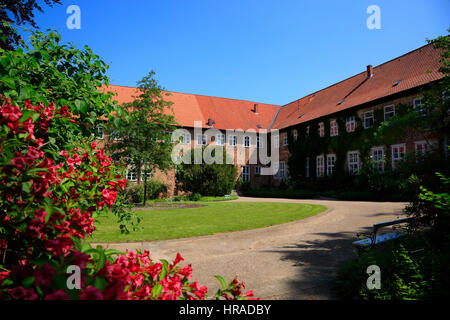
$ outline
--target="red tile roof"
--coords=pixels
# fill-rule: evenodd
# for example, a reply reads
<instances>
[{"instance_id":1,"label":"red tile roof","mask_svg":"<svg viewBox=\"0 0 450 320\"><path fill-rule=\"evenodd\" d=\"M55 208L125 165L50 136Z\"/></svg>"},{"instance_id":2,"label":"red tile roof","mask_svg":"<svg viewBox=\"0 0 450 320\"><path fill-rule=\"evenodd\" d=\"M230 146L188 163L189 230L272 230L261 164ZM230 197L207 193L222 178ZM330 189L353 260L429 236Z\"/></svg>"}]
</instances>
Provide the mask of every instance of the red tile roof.
<instances>
[{"instance_id":1,"label":"red tile roof","mask_svg":"<svg viewBox=\"0 0 450 320\"><path fill-rule=\"evenodd\" d=\"M181 127L194 127L194 121L201 121L203 128L209 128L207 124L209 118L215 122L213 127L221 130L230 129L240 129L244 130L253 129L257 130L259 125L263 128L267 129L272 122L279 107L276 105L265 104L248 101L207 96L173 92L167 92L168 96L164 99L173 102L172 109L176 120ZM120 104L133 101L134 97L138 95L137 88L111 85L106 90L118 94L114 98ZM258 112L252 111L256 103Z\"/></svg>"},{"instance_id":2,"label":"red tile roof","mask_svg":"<svg viewBox=\"0 0 450 320\"><path fill-rule=\"evenodd\" d=\"M325 116L381 98L385 97L410 89L441 79L444 75L438 71L441 65L439 61L440 57L440 51L434 49L432 45L427 45L373 68L373 76L367 79L367 70L361 73L281 107L276 119L272 128L281 129L311 120L317 118ZM400 80L402 81L397 85L393 84Z\"/></svg>"}]
</instances>

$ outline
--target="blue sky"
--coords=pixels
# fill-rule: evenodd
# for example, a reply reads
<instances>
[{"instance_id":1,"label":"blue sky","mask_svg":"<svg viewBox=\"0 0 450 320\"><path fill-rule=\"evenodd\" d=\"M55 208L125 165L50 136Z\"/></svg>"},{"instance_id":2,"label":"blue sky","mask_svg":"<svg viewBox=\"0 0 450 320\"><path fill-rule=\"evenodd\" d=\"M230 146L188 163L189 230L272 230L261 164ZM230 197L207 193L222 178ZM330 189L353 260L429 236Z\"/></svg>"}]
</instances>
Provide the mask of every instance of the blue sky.
<instances>
[{"instance_id":1,"label":"blue sky","mask_svg":"<svg viewBox=\"0 0 450 320\"><path fill-rule=\"evenodd\" d=\"M156 71L156 77L166 90L256 101L283 105L365 70L368 64L377 65L415 49L425 44L425 39L445 34L450 25L450 0L390 0L342 0L338 1L308 0L87 0L63 1L63 5L52 8L44 7L44 14L37 13L36 20L41 29L53 28L59 31L65 42L73 42L80 47L88 45L110 65L109 74L113 84L132 86L152 69ZM67 15L66 10L73 3L81 8L81 30L69 30L66 26ZM365 12L369 5L378 5L381 11L381 30L369 30L365 24L369 15Z\"/></svg>"}]
</instances>

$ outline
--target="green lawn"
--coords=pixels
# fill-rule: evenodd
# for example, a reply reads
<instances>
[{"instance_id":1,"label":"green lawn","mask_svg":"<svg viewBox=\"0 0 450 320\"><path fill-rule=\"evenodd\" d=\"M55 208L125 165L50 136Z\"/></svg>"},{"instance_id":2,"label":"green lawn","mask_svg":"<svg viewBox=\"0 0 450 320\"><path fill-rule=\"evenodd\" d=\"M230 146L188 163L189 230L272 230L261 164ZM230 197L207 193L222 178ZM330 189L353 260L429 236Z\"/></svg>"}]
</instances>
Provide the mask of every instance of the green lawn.
<instances>
[{"instance_id":1,"label":"green lawn","mask_svg":"<svg viewBox=\"0 0 450 320\"><path fill-rule=\"evenodd\" d=\"M148 241L181 238L260 228L298 220L309 217L324 211L326 207L318 205L300 204L278 203L234 202L194 202L206 207L181 209L153 210L138 211L135 213L141 215L142 219L140 226L143 230L132 232L128 234L121 234L118 225L117 220L114 215L100 217L95 224L97 229L88 241L93 242L119 242Z\"/></svg>"}]
</instances>

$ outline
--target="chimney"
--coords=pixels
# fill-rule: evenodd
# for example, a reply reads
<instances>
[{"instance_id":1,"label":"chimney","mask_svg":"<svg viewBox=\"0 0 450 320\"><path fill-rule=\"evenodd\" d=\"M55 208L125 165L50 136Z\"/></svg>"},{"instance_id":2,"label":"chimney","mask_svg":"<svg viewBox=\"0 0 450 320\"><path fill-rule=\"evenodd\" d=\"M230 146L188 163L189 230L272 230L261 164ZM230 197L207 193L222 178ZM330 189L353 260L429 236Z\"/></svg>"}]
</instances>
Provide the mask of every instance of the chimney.
<instances>
[{"instance_id":1,"label":"chimney","mask_svg":"<svg viewBox=\"0 0 450 320\"><path fill-rule=\"evenodd\" d=\"M372 65L368 65L367 68L367 78L371 78L373 75L373 69Z\"/></svg>"},{"instance_id":2,"label":"chimney","mask_svg":"<svg viewBox=\"0 0 450 320\"><path fill-rule=\"evenodd\" d=\"M253 112L256 113L258 113L258 104L254 104Z\"/></svg>"}]
</instances>

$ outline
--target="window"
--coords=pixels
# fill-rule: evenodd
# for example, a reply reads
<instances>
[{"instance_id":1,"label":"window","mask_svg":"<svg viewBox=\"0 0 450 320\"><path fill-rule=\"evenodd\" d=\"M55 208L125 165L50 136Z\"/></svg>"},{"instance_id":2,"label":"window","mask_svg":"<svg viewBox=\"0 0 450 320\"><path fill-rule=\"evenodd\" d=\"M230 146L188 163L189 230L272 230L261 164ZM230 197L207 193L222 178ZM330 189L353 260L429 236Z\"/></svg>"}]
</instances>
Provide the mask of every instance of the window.
<instances>
[{"instance_id":1,"label":"window","mask_svg":"<svg viewBox=\"0 0 450 320\"><path fill-rule=\"evenodd\" d=\"M261 174L261 166L257 165L254 167L254 171L255 175L260 176Z\"/></svg>"},{"instance_id":2,"label":"window","mask_svg":"<svg viewBox=\"0 0 450 320\"><path fill-rule=\"evenodd\" d=\"M310 177L310 158L308 157L306 157L305 164L305 177L308 178Z\"/></svg>"},{"instance_id":3,"label":"window","mask_svg":"<svg viewBox=\"0 0 450 320\"><path fill-rule=\"evenodd\" d=\"M251 137L249 136L245 136L244 139L244 147L249 148L251 145Z\"/></svg>"},{"instance_id":4,"label":"window","mask_svg":"<svg viewBox=\"0 0 450 320\"><path fill-rule=\"evenodd\" d=\"M274 164L273 166L274 174L274 179L279 179L279 166L278 164Z\"/></svg>"},{"instance_id":5,"label":"window","mask_svg":"<svg viewBox=\"0 0 450 320\"><path fill-rule=\"evenodd\" d=\"M137 172L135 170L129 169L127 172L127 180L130 181L137 181Z\"/></svg>"},{"instance_id":6,"label":"window","mask_svg":"<svg viewBox=\"0 0 450 320\"><path fill-rule=\"evenodd\" d=\"M225 143L225 134L217 134L216 137L216 145L224 145Z\"/></svg>"},{"instance_id":7,"label":"window","mask_svg":"<svg viewBox=\"0 0 450 320\"><path fill-rule=\"evenodd\" d=\"M347 118L346 121L346 131L349 132L354 132L355 130L356 125L355 118L354 116Z\"/></svg>"},{"instance_id":8,"label":"window","mask_svg":"<svg viewBox=\"0 0 450 320\"><path fill-rule=\"evenodd\" d=\"M334 154L328 154L327 157L327 175L332 175L334 171L334 168L336 160L336 155Z\"/></svg>"},{"instance_id":9,"label":"window","mask_svg":"<svg viewBox=\"0 0 450 320\"><path fill-rule=\"evenodd\" d=\"M392 168L395 169L395 165L398 161L402 160L406 152L406 145L404 144L399 144L391 146L392 150Z\"/></svg>"},{"instance_id":10,"label":"window","mask_svg":"<svg viewBox=\"0 0 450 320\"><path fill-rule=\"evenodd\" d=\"M249 182L250 180L250 166L248 165L244 165L246 166L242 166L241 176L243 181L245 182Z\"/></svg>"},{"instance_id":11,"label":"window","mask_svg":"<svg viewBox=\"0 0 450 320\"><path fill-rule=\"evenodd\" d=\"M235 146L233 147L237 146L237 136L235 135L230 135L229 138L229 142L228 142L230 146Z\"/></svg>"},{"instance_id":12,"label":"window","mask_svg":"<svg viewBox=\"0 0 450 320\"><path fill-rule=\"evenodd\" d=\"M418 141L416 142L415 143L415 148L416 156L424 156L426 154L427 150L427 145L426 141Z\"/></svg>"},{"instance_id":13,"label":"window","mask_svg":"<svg viewBox=\"0 0 450 320\"><path fill-rule=\"evenodd\" d=\"M145 173L144 170L142 170L141 175L141 181L144 182L145 180L145 175L147 175L147 180L148 182L151 178L151 172L149 171Z\"/></svg>"},{"instance_id":14,"label":"window","mask_svg":"<svg viewBox=\"0 0 450 320\"><path fill-rule=\"evenodd\" d=\"M394 105L384 106L384 121L389 121L395 114L395 107Z\"/></svg>"},{"instance_id":15,"label":"window","mask_svg":"<svg viewBox=\"0 0 450 320\"><path fill-rule=\"evenodd\" d=\"M372 164L374 169L377 169L381 171L379 172L384 172L384 148L382 147L374 147L376 148L372 148L371 152Z\"/></svg>"},{"instance_id":16,"label":"window","mask_svg":"<svg viewBox=\"0 0 450 320\"><path fill-rule=\"evenodd\" d=\"M294 142L295 141L297 141L298 137L298 131L297 130L293 130L292 134Z\"/></svg>"},{"instance_id":17,"label":"window","mask_svg":"<svg viewBox=\"0 0 450 320\"><path fill-rule=\"evenodd\" d=\"M288 135L289 134L285 133L283 135L283 146L287 146L288 144Z\"/></svg>"},{"instance_id":18,"label":"window","mask_svg":"<svg viewBox=\"0 0 450 320\"><path fill-rule=\"evenodd\" d=\"M191 134L189 133L182 133L181 138L180 136L181 140L181 143L185 145L190 145L191 143Z\"/></svg>"},{"instance_id":19,"label":"window","mask_svg":"<svg viewBox=\"0 0 450 320\"><path fill-rule=\"evenodd\" d=\"M112 130L114 131L111 131L110 135L110 139L113 141L118 141L122 140L120 136L118 131L116 130Z\"/></svg>"},{"instance_id":20,"label":"window","mask_svg":"<svg viewBox=\"0 0 450 320\"><path fill-rule=\"evenodd\" d=\"M279 175L280 179L284 179L285 177L285 175L286 171L285 173L286 168L284 167L286 167L285 162L280 162L279 171Z\"/></svg>"},{"instance_id":21,"label":"window","mask_svg":"<svg viewBox=\"0 0 450 320\"><path fill-rule=\"evenodd\" d=\"M338 125L336 120L331 120L330 123L330 136L338 136Z\"/></svg>"},{"instance_id":22,"label":"window","mask_svg":"<svg viewBox=\"0 0 450 320\"><path fill-rule=\"evenodd\" d=\"M324 137L324 123L323 122L319 123L319 125L318 132L320 137Z\"/></svg>"},{"instance_id":23,"label":"window","mask_svg":"<svg viewBox=\"0 0 450 320\"><path fill-rule=\"evenodd\" d=\"M197 145L206 145L207 143L207 136L203 134L199 135L197 135Z\"/></svg>"},{"instance_id":24,"label":"window","mask_svg":"<svg viewBox=\"0 0 450 320\"><path fill-rule=\"evenodd\" d=\"M364 124L364 128L367 129L373 127L374 123L374 117L373 110L365 112L364 111L363 118Z\"/></svg>"},{"instance_id":25,"label":"window","mask_svg":"<svg viewBox=\"0 0 450 320\"><path fill-rule=\"evenodd\" d=\"M279 148L279 135L275 135L274 138L274 148Z\"/></svg>"},{"instance_id":26,"label":"window","mask_svg":"<svg viewBox=\"0 0 450 320\"><path fill-rule=\"evenodd\" d=\"M310 130L310 126L307 126L306 131L306 135L309 135Z\"/></svg>"},{"instance_id":27,"label":"window","mask_svg":"<svg viewBox=\"0 0 450 320\"><path fill-rule=\"evenodd\" d=\"M324 174L324 156L317 156L316 161L316 176L319 177L323 176Z\"/></svg>"},{"instance_id":28,"label":"window","mask_svg":"<svg viewBox=\"0 0 450 320\"><path fill-rule=\"evenodd\" d=\"M257 148L263 148L263 141L262 137L257 137Z\"/></svg>"},{"instance_id":29,"label":"window","mask_svg":"<svg viewBox=\"0 0 450 320\"><path fill-rule=\"evenodd\" d=\"M423 104L422 99L415 99L414 98L413 103L414 110L421 114L425 115L427 112L428 111L425 105Z\"/></svg>"},{"instance_id":30,"label":"window","mask_svg":"<svg viewBox=\"0 0 450 320\"><path fill-rule=\"evenodd\" d=\"M349 173L354 174L359 173L359 152L357 151L350 151L352 152L348 152L348 169Z\"/></svg>"},{"instance_id":31,"label":"window","mask_svg":"<svg viewBox=\"0 0 450 320\"><path fill-rule=\"evenodd\" d=\"M99 126L94 128L94 134L96 138L100 140L104 139L104 128L101 126Z\"/></svg>"}]
</instances>

